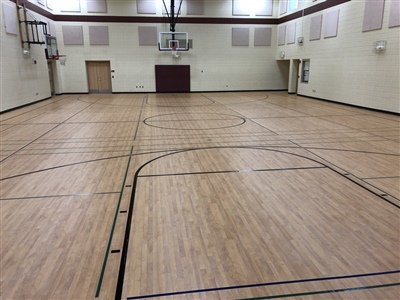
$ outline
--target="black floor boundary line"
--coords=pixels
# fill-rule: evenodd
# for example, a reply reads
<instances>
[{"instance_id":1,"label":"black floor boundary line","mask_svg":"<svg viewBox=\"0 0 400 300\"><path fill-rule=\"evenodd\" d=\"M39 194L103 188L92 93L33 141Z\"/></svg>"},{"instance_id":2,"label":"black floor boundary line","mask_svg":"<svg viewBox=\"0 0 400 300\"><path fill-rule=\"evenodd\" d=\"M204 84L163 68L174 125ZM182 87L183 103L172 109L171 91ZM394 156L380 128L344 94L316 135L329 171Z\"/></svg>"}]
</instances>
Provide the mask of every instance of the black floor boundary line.
<instances>
[{"instance_id":1,"label":"black floor boundary line","mask_svg":"<svg viewBox=\"0 0 400 300\"><path fill-rule=\"evenodd\" d=\"M304 132L307 133L322 133L329 132L327 133L336 132L345 132L350 131L348 132L357 131L362 132L369 133L373 135L373 133L364 130L369 130L373 132L376 131L382 131L385 129L389 129L392 127L385 126L387 127L369 128L354 128L344 125L337 123L336 124L336 125L340 125L347 128L337 129L328 129L330 128L322 129L318 129L298 130L284 130L276 131L283 134L293 133L294 134L299 134ZM316 117L314 118L319 118L317 117ZM326 120L325 120L323 121L328 121ZM330 123L335 123L333 122L332 122Z\"/></svg>"},{"instance_id":2,"label":"black floor boundary line","mask_svg":"<svg viewBox=\"0 0 400 300\"><path fill-rule=\"evenodd\" d=\"M81 149L86 149L113 148L127 148L126 151L130 151L130 149L132 145L130 143L129 145L113 146L87 146L69 147L60 147L42 148L33 148L25 149L25 151L43 150L58 150ZM35 145L46 144L48 143L35 143ZM109 150L112 151L114 150Z\"/></svg>"},{"instance_id":3,"label":"black floor boundary line","mask_svg":"<svg viewBox=\"0 0 400 300\"><path fill-rule=\"evenodd\" d=\"M99 297L101 289L105 271L109 254L111 248L111 244L113 237L114 232L116 225L117 219L119 212L123 194L128 173L132 156L133 149L132 145L130 152L130 154L125 173L123 181L121 188L120 195L117 204L116 210L114 215L114 219L112 225L109 238L107 245L100 275L95 295L96 298Z\"/></svg>"},{"instance_id":4,"label":"black floor boundary line","mask_svg":"<svg viewBox=\"0 0 400 300\"><path fill-rule=\"evenodd\" d=\"M351 179L324 163L312 158L297 154L274 149L269 149L265 147L233 146L228 146L224 147L211 147L197 148L181 150L159 156L146 162L139 167L135 173L132 185L132 190L128 213L128 214L122 248L120 265L115 294L115 299L120 300L122 296L127 256L129 247L130 233L131 229L136 193L137 186L139 175L142 169L149 164L159 159L169 156L185 152L193 151L197 151L209 149L250 149L282 153L299 157L315 162L326 167L343 178L349 180L370 193L383 200L387 203L400 209L400 206L386 199L381 195L370 190L362 185ZM394 272L400 272L399 270Z\"/></svg>"},{"instance_id":5,"label":"black floor boundary line","mask_svg":"<svg viewBox=\"0 0 400 300\"><path fill-rule=\"evenodd\" d=\"M71 197L81 197L88 196L105 195L118 194L121 192L100 192L96 193L92 193L74 194L52 195L36 196L21 197L7 198L0 198L0 201L21 200L34 199L54 198Z\"/></svg>"},{"instance_id":6,"label":"black floor boundary line","mask_svg":"<svg viewBox=\"0 0 400 300\"><path fill-rule=\"evenodd\" d=\"M383 113L387 113L393 115L399 115L400 117L400 113L389 111L384 110L375 108L360 106L353 104L342 102L334 100L331 100L323 98L314 97L306 95L298 94L296 95L302 97L316 100L333 103L345 106L353 107L361 109L364 109L368 111L373 111Z\"/></svg>"},{"instance_id":7,"label":"black floor boundary line","mask_svg":"<svg viewBox=\"0 0 400 300\"><path fill-rule=\"evenodd\" d=\"M244 119L248 121L251 121L253 124L258 126L269 132L267 133L271 133L275 135L275 136L279 136L277 133L270 129L265 126L262 125L255 121L251 118L248 118L243 114L232 108L227 105L229 104L223 104L219 102L217 102L221 105L225 107L225 108L234 112L237 114L238 114ZM269 96L267 93L267 96L266 100L267 98L268 100ZM206 95L205 97L207 98Z\"/></svg>"},{"instance_id":8,"label":"black floor boundary line","mask_svg":"<svg viewBox=\"0 0 400 300\"><path fill-rule=\"evenodd\" d=\"M53 152L33 153L19 153L14 155L17 156L29 156L48 155L59 155L78 154L98 154L105 153L124 152L128 152L131 150L111 150L105 151L107 150L101 151L96 151L92 150L92 151L75 151L67 152ZM26 151L33 151L31 152L38 151L45 151L43 150L23 150Z\"/></svg>"},{"instance_id":9,"label":"black floor boundary line","mask_svg":"<svg viewBox=\"0 0 400 300\"><path fill-rule=\"evenodd\" d=\"M140 121L107 121L101 122L97 121L94 121L90 122L68 122L64 124L107 124L111 123L112 124L129 123L136 123Z\"/></svg>"},{"instance_id":10,"label":"black floor boundary line","mask_svg":"<svg viewBox=\"0 0 400 300\"><path fill-rule=\"evenodd\" d=\"M354 180L349 177L345 176L348 180L352 181L352 182L366 190L374 194L389 203L398 208L400 208L400 206L394 203L389 200L382 197L382 195L373 191L367 187ZM310 150L314 148L303 147L294 142L293 141L294 144L299 146L301 150L302 149L330 164L341 170L346 171L346 170L329 161L326 159ZM365 181L364 179L354 175L355 174L350 174L359 180L373 188L382 192L386 193L386 192L377 187L370 183ZM390 195L394 200L400 201L400 199L388 193L386 194ZM330 169L343 176L344 176L344 175L337 171L332 168L330 168ZM321 162L321 164L325 164ZM325 149L328 150L330 149ZM397 156L399 155L394 155Z\"/></svg>"},{"instance_id":11,"label":"black floor boundary line","mask_svg":"<svg viewBox=\"0 0 400 300\"><path fill-rule=\"evenodd\" d=\"M312 278L293 280L285 281L280 281L264 283L233 286L231 286L193 290L175 292L158 294L144 295L131 297L127 297L128 300L143 299L149 298L164 297L180 295L188 294L201 293L222 291L226 290L241 289L261 287L292 284L310 282L315 282L337 280L365 277L378 276L392 274L396 273L400 273L400 269L395 271L392 271L373 273L358 274L339 276L326 277ZM255 299L261 299L259 298L252 298Z\"/></svg>"},{"instance_id":12,"label":"black floor boundary line","mask_svg":"<svg viewBox=\"0 0 400 300\"><path fill-rule=\"evenodd\" d=\"M158 107L197 107L206 106L210 106L216 103L212 100L207 98L208 97L203 97L206 98L208 102L209 101L212 103L210 104L206 104L188 105L181 105L183 104L168 106L170 105L161 105L153 104L148 102L148 99L146 99L146 105ZM191 94L190 92L189 95ZM199 100L194 100L197 101ZM203 96L202 94L201 96ZM167 100L169 100L168 98Z\"/></svg>"},{"instance_id":13,"label":"black floor boundary line","mask_svg":"<svg viewBox=\"0 0 400 300\"><path fill-rule=\"evenodd\" d=\"M141 123L141 117L143 112L144 104L147 100L148 99L148 95L147 94L143 97L141 106L140 111L139 117L133 140L136 140L137 135L140 123Z\"/></svg>"},{"instance_id":14,"label":"black floor boundary line","mask_svg":"<svg viewBox=\"0 0 400 300\"><path fill-rule=\"evenodd\" d=\"M75 113L71 116L69 117L52 128L48 130L44 133L42 134L38 137L34 139L29 141L27 144L20 148L16 150L11 154L0 160L0 163L6 160L10 157L27 147L32 144L36 141L40 139L55 129L64 124L70 119L74 117L94 104L95 103L93 103L89 105Z\"/></svg>"},{"instance_id":15,"label":"black floor boundary line","mask_svg":"<svg viewBox=\"0 0 400 300\"><path fill-rule=\"evenodd\" d=\"M387 179L396 179L396 178L400 179L400 176L384 176L382 177L378 177L364 178L361 179L365 180L372 180Z\"/></svg>"},{"instance_id":16,"label":"black floor boundary line","mask_svg":"<svg viewBox=\"0 0 400 300\"><path fill-rule=\"evenodd\" d=\"M137 153L130 155L123 155L108 157L97 159L79 162L68 164L52 167L38 170L30 172L24 173L19 174L3 178L0 178L0 181L8 180L11 179L24 176L29 175L36 173L45 172L51 170L82 164L96 162L106 160L116 159L133 156L152 154L158 153L173 152L178 151L183 149L176 150L178 149L174 149L172 150L164 150L150 151L141 153Z\"/></svg>"},{"instance_id":17,"label":"black floor boundary line","mask_svg":"<svg viewBox=\"0 0 400 300\"><path fill-rule=\"evenodd\" d=\"M388 284L377 285L371 286L361 286L357 287L345 288L330 290L321 290L309 292L305 292L290 294L275 295L269 296L265 296L253 298L247 298L237 299L240 300L255 300L270 299L285 298L292 297L307 296L324 294L339 293L344 292L359 291L371 289L385 288L389 287L398 286L400 285L400 283L390 283Z\"/></svg>"},{"instance_id":18,"label":"black floor boundary line","mask_svg":"<svg viewBox=\"0 0 400 300\"><path fill-rule=\"evenodd\" d=\"M34 171L29 172L15 175L3 178L0 178L0 181L2 181L33 174L43 172L61 168L75 166L73 165L78 165L83 164L96 162L106 160L117 159L126 157L130 157L131 155L127 154L129 155L124 155L109 157L79 162L67 164L59 166L51 167Z\"/></svg>"},{"instance_id":19,"label":"black floor boundary line","mask_svg":"<svg viewBox=\"0 0 400 300\"><path fill-rule=\"evenodd\" d=\"M272 144L271 146L283 147L290 146L297 148L300 146L296 146L292 143L287 140L283 139L273 140L267 140L257 139L255 140L243 141L239 140L225 141L209 141L203 140L205 141L191 142L180 142L181 147L190 147L190 145L197 145L201 144L204 145L211 144L209 145L220 144L228 144L235 143L233 144L244 143L258 143L259 146L262 143L264 143L263 146L269 146L266 144L270 143ZM169 143L149 144L141 143L139 147L164 147L175 146L178 144L176 143Z\"/></svg>"},{"instance_id":20,"label":"black floor boundary line","mask_svg":"<svg viewBox=\"0 0 400 300\"><path fill-rule=\"evenodd\" d=\"M303 149L323 150L333 151L348 152L360 153L369 154L379 155L396 156L400 156L400 154L385 153L377 152L373 152L358 150L339 149L334 148L330 148L312 147L300 147Z\"/></svg>"},{"instance_id":21,"label":"black floor boundary line","mask_svg":"<svg viewBox=\"0 0 400 300\"><path fill-rule=\"evenodd\" d=\"M291 168L269 169L261 169L235 170L213 171L196 172L184 173L166 174L144 175L138 176L138 178L149 178L160 177L177 176L198 175L216 174L235 173L249 173L266 172L287 171L306 170L319 169L323 169L328 168L324 166L322 167L305 167Z\"/></svg>"},{"instance_id":22,"label":"black floor boundary line","mask_svg":"<svg viewBox=\"0 0 400 300\"><path fill-rule=\"evenodd\" d=\"M53 98L54 97L47 97L45 98L19 106L5 110L0 112L0 115L13 111L19 109L33 105ZM28 111L27 111L2 121L6 121L11 119L22 115L33 111L44 107L55 103L63 100L67 98L69 96L67 96L60 99L58 99L50 103Z\"/></svg>"}]
</instances>

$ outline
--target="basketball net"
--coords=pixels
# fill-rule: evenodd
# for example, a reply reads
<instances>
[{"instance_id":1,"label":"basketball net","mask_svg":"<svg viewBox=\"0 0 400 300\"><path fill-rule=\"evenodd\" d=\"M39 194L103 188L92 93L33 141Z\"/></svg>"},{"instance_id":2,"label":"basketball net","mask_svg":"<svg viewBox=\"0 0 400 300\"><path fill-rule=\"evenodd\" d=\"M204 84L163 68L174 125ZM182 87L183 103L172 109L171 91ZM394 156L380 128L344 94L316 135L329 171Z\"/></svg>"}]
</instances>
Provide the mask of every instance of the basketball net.
<instances>
[{"instance_id":1,"label":"basketball net","mask_svg":"<svg viewBox=\"0 0 400 300\"><path fill-rule=\"evenodd\" d=\"M179 58L180 55L179 54L176 46L172 46L171 49L171 53L174 59L175 58Z\"/></svg>"}]
</instances>

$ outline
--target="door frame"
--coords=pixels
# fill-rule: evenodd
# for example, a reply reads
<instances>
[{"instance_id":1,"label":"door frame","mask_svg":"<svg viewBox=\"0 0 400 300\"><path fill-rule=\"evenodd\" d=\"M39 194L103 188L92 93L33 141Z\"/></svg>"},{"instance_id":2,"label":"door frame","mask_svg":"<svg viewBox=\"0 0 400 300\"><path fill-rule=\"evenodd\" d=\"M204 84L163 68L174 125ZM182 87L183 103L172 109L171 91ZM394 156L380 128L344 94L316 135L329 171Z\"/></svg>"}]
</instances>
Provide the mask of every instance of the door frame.
<instances>
[{"instance_id":1,"label":"door frame","mask_svg":"<svg viewBox=\"0 0 400 300\"><path fill-rule=\"evenodd\" d=\"M112 85L111 62L108 60L86 60L85 63L87 77L87 81L88 93L99 94L107 94L112 93ZM110 87L110 89L104 89L100 90L98 86L97 89L90 89L90 74L88 65L91 63L108 63L109 78L107 79ZM100 81L98 69L96 66L96 77L98 77L97 81Z\"/></svg>"}]
</instances>

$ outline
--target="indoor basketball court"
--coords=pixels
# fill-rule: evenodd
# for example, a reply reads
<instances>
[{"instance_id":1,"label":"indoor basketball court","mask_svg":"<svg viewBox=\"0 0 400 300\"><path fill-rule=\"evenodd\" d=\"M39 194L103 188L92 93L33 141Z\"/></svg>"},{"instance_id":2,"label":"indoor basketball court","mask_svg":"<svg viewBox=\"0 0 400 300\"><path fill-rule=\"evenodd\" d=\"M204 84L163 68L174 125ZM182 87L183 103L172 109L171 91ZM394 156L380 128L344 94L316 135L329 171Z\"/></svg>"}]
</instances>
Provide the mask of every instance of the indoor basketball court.
<instances>
[{"instance_id":1,"label":"indoor basketball court","mask_svg":"<svg viewBox=\"0 0 400 300\"><path fill-rule=\"evenodd\" d=\"M85 299L94 298L94 291L103 299L118 297L125 299L235 299L262 298L272 295L324 298L341 297L348 298L395 299L398 294L399 261L398 116L288 95L284 92L118 95L79 95L61 96L2 115L2 246L3 272L10 281L3 288L4 298L41 298ZM15 258L21 263L18 269L11 263Z\"/></svg>"},{"instance_id":2,"label":"indoor basketball court","mask_svg":"<svg viewBox=\"0 0 400 300\"><path fill-rule=\"evenodd\" d=\"M97 40L82 51L77 51L75 26L67 23L101 19L109 28L110 45L119 37L113 34L114 26L120 30L125 26L122 21L106 15L118 12L119 6L111 1L79 1L83 19L71 2L67 8L50 6L51 1L24 2L19 9L22 25L34 12L57 23L58 37L48 35L46 53L35 61L21 57L27 68L44 66L44 73L54 76L48 98L24 103L12 100L3 78L0 155L1 262L0 299L281 299L400 299L400 120L393 94L383 92L369 97L362 88L338 100L309 96L322 91L329 93L339 79L329 73L325 85L315 85L318 61L311 56L304 59L290 58L292 45L275 46L277 69L284 70L271 81L277 88L255 88L260 72L250 56L245 61L254 67L235 81L233 73L222 69L233 62L221 60L214 75L210 75L211 66L197 64L202 54L196 51L200 34L174 30L176 24L194 24L193 10L204 4L204 15L215 6L204 1L160 1L156 9L161 18L148 16L154 1L133 1L138 16L129 23L166 22L162 32L153 28L138 29L140 43L155 32L147 70L129 68L132 55L125 61L112 57L111 50ZM271 2L271 16L253 14L252 22L266 18L279 45L279 26L291 26L284 18L306 18L306 23L319 12L329 21L339 7L341 16L364 6L353 1L324 1L300 6L298 11L290 11L293 1ZM229 21L207 19L199 22L215 22L232 34L232 53L239 50L241 56L249 52L234 48L234 43L242 43L246 31L229 25L246 24L239 1L229 1ZM392 32L400 27L392 26L391 1L386 1L384 23ZM104 28L88 28L82 38L104 37ZM25 84L40 95L39 84L27 80L14 93L24 94ZM379 55L382 63L385 54L374 48L372 55ZM255 42L260 32L250 27ZM8 1L3 7L15 7L15 1ZM224 40L223 35L216 29L216 39ZM377 6L365 5L365 14ZM85 91L77 92L83 79ZM85 51L89 58L77 59ZM363 76L359 75L357 84L362 85ZM101 12L103 2L109 10ZM95 9L104 16L92 15ZM330 36L325 42L331 43L335 37ZM28 50L33 57L37 48ZM393 44L387 43L389 55ZM20 36L27 38L23 27ZM287 85L280 89L281 79ZM40 35L33 38L40 43ZM362 101L355 94L363 94Z\"/></svg>"}]
</instances>

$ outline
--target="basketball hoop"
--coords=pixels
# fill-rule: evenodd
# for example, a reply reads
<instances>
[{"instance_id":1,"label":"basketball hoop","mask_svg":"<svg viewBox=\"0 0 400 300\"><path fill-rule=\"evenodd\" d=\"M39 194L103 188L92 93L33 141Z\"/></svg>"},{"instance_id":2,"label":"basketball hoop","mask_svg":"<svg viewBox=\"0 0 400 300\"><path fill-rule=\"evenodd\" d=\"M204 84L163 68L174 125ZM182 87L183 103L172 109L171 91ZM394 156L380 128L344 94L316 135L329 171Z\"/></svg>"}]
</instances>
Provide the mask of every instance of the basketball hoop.
<instances>
[{"instance_id":1,"label":"basketball hoop","mask_svg":"<svg viewBox=\"0 0 400 300\"><path fill-rule=\"evenodd\" d=\"M174 59L175 58L179 58L180 56L179 52L178 54L177 46L172 46L171 49L171 53Z\"/></svg>"},{"instance_id":2,"label":"basketball hoop","mask_svg":"<svg viewBox=\"0 0 400 300\"><path fill-rule=\"evenodd\" d=\"M52 58L54 60L59 60L61 65L65 66L67 57L66 55L53 55Z\"/></svg>"}]
</instances>

